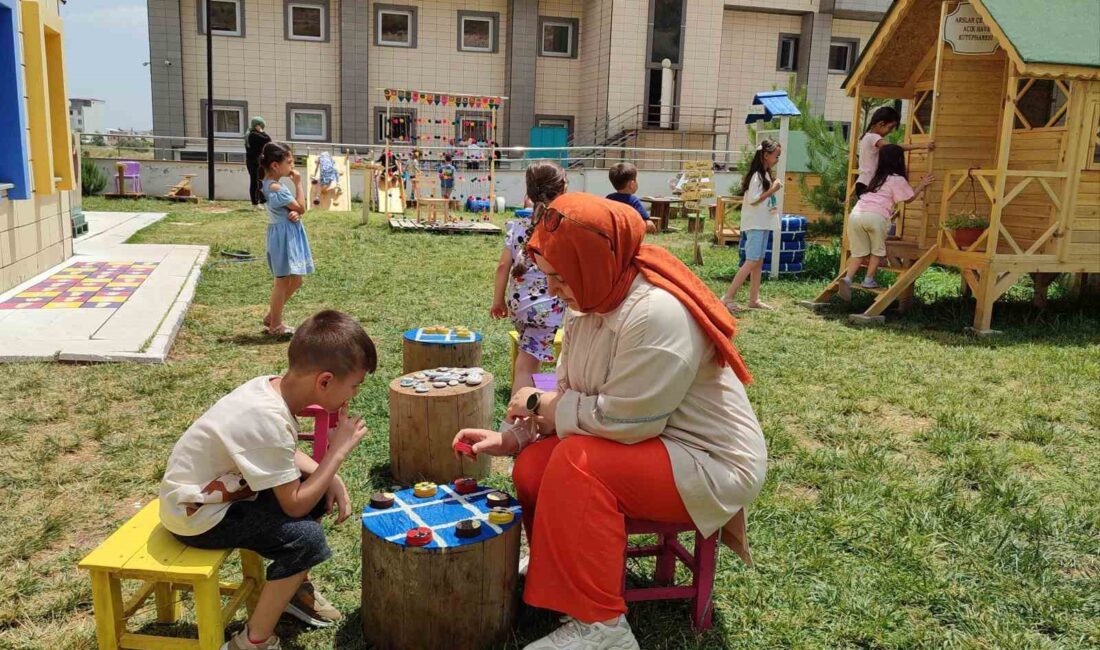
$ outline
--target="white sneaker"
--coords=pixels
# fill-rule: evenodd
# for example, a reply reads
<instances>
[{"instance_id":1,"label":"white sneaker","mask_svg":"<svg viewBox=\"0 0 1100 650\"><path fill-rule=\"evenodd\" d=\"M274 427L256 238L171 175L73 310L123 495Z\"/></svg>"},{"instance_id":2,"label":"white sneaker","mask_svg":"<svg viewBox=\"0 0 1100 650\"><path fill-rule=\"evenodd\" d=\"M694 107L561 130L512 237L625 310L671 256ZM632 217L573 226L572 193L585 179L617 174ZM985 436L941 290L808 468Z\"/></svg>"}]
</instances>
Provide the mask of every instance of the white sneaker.
<instances>
[{"instance_id":1,"label":"white sneaker","mask_svg":"<svg viewBox=\"0 0 1100 650\"><path fill-rule=\"evenodd\" d=\"M640 647L627 622L625 616L620 616L612 622L588 624L572 619L545 637L525 646L523 650L640 650Z\"/></svg>"}]
</instances>

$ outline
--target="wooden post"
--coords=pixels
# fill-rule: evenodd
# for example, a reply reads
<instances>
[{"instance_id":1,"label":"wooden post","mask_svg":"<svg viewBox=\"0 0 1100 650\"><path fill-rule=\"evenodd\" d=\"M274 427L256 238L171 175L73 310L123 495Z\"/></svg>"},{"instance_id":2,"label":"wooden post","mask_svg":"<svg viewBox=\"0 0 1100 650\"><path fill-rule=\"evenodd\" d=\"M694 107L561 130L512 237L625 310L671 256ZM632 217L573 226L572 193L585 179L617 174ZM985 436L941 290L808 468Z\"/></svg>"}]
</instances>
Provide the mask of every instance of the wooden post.
<instances>
[{"instance_id":1,"label":"wooden post","mask_svg":"<svg viewBox=\"0 0 1100 650\"><path fill-rule=\"evenodd\" d=\"M858 176L858 151L859 143L862 133L862 82L855 89L853 115L850 130L848 169L846 180L846 192L843 219L842 242L840 254L840 266L838 276L845 272L848 260L848 240L847 227L852 207L855 201L854 190L856 180Z\"/></svg>"},{"instance_id":2,"label":"wooden post","mask_svg":"<svg viewBox=\"0 0 1100 650\"><path fill-rule=\"evenodd\" d=\"M995 181L990 218L989 232L986 247L986 258L996 256L1003 210L1007 177L1006 172L1008 167L1014 121L1018 80L1017 72L1011 60L1006 60L1008 71L1000 129ZM984 287L985 278L983 273L982 283Z\"/></svg>"},{"instance_id":3,"label":"wooden post","mask_svg":"<svg viewBox=\"0 0 1100 650\"><path fill-rule=\"evenodd\" d=\"M772 235L772 250L770 262L771 268L769 276L772 280L779 277L779 267L784 199L785 188L781 187L775 195L778 207L778 218L773 222ZM786 116L781 116L780 123L779 139L783 151L777 163L776 178L781 181L785 180L786 160L788 155L789 125L790 118Z\"/></svg>"},{"instance_id":4,"label":"wooden post","mask_svg":"<svg viewBox=\"0 0 1100 650\"><path fill-rule=\"evenodd\" d=\"M492 374L485 373L481 384L472 387L462 384L453 387L435 388L426 393L417 393L413 387L401 387L400 382L403 377L392 380L389 389L390 417L390 450L391 474L398 483L410 485L422 480L429 480L439 484L449 482L460 476L483 478L489 474L489 456L482 454L475 461L466 457L456 458L451 446L454 436L463 428L493 429L494 411L494 384Z\"/></svg>"},{"instance_id":5,"label":"wooden post","mask_svg":"<svg viewBox=\"0 0 1100 650\"><path fill-rule=\"evenodd\" d=\"M490 126L489 133L490 137L489 150L489 188L490 214L496 213L495 188L495 162L497 109L493 106L490 113Z\"/></svg>"},{"instance_id":6,"label":"wooden post","mask_svg":"<svg viewBox=\"0 0 1100 650\"><path fill-rule=\"evenodd\" d=\"M945 46L944 35L944 29L949 3L941 3L940 17L937 31L935 69L932 89L929 97L924 101L933 101L928 132L928 138L934 142L938 123L937 117L940 107L940 94ZM935 205L934 201L928 201L927 194L920 199L924 204L924 217L918 237L918 247L923 250L928 244L928 226L933 223L929 207ZM930 150L927 154L927 173L934 173L934 152ZM944 216L942 208L940 214L936 215L937 237L937 242L941 241L938 232ZM944 192L948 188L944 185Z\"/></svg>"},{"instance_id":7,"label":"wooden post","mask_svg":"<svg viewBox=\"0 0 1100 650\"><path fill-rule=\"evenodd\" d=\"M1069 144L1066 151L1065 164L1066 177L1064 181L1061 202L1061 210L1058 216L1058 230L1055 235L1058 239L1056 254L1058 263L1065 263L1072 234L1071 222L1076 211L1081 175L1093 147L1094 134L1092 130L1098 116L1094 112L1100 113L1100 107L1094 105L1091 112L1086 102L1087 89L1083 88L1081 83L1076 83L1072 85L1067 114L1067 127L1065 136Z\"/></svg>"}]
</instances>

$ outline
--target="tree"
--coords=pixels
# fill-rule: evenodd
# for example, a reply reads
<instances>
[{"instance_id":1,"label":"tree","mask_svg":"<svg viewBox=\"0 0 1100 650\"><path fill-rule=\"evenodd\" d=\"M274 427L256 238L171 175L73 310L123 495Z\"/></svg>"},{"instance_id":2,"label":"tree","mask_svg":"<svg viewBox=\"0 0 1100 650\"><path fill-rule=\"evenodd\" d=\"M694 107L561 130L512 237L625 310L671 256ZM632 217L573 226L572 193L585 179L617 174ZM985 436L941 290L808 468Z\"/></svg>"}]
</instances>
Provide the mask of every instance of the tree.
<instances>
[{"instance_id":1,"label":"tree","mask_svg":"<svg viewBox=\"0 0 1100 650\"><path fill-rule=\"evenodd\" d=\"M95 146L106 146L105 138L100 134L96 134L91 137L91 144Z\"/></svg>"}]
</instances>

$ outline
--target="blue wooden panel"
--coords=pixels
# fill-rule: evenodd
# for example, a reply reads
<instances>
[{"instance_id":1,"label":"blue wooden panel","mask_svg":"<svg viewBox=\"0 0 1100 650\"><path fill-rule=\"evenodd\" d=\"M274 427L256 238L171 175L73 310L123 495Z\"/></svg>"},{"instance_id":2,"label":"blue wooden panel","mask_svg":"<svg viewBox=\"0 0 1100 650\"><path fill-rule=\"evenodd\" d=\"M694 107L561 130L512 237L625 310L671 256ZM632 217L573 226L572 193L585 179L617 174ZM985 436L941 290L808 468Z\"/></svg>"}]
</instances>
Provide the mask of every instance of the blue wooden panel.
<instances>
[{"instance_id":1,"label":"blue wooden panel","mask_svg":"<svg viewBox=\"0 0 1100 650\"><path fill-rule=\"evenodd\" d=\"M0 121L0 182L15 184L14 188L8 191L8 198L24 200L31 198L29 160L26 139L27 120L21 71L22 59L18 35L20 14L18 0L0 0L0 115L5 116Z\"/></svg>"},{"instance_id":2,"label":"blue wooden panel","mask_svg":"<svg viewBox=\"0 0 1100 650\"><path fill-rule=\"evenodd\" d=\"M555 160L564 165L567 161L567 153L564 148L568 143L568 130L562 127L541 126L543 127L531 127L530 132L530 145L532 149L526 153L526 158Z\"/></svg>"}]
</instances>

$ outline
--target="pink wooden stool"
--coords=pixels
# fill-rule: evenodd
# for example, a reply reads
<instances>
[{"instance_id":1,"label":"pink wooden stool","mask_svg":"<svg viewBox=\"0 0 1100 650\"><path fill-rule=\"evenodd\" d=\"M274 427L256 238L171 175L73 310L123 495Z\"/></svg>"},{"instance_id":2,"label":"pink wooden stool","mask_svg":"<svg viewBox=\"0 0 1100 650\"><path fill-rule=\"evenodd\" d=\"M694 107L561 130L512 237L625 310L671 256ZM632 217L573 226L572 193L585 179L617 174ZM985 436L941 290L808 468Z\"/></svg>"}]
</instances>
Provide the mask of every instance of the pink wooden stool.
<instances>
[{"instance_id":1,"label":"pink wooden stool","mask_svg":"<svg viewBox=\"0 0 1100 650\"><path fill-rule=\"evenodd\" d=\"M628 544L626 550L626 558L652 556L657 558L654 579L658 586L627 589L624 570L624 597L627 602L674 599L689 599L693 600L692 625L694 629L700 631L709 629L712 625L712 595L717 556L718 532L706 539L690 523L676 524L631 519L626 520L627 535L655 534L659 537L656 545L633 547ZM673 585L677 558L692 572L692 582L690 586ZM695 532L694 556L677 540L677 534L683 532Z\"/></svg>"},{"instance_id":2,"label":"pink wooden stool","mask_svg":"<svg viewBox=\"0 0 1100 650\"><path fill-rule=\"evenodd\" d=\"M541 391L553 391L557 389L556 374L554 373L537 373L532 375L534 386L537 389Z\"/></svg>"},{"instance_id":3,"label":"pink wooden stool","mask_svg":"<svg viewBox=\"0 0 1100 650\"><path fill-rule=\"evenodd\" d=\"M299 439L312 441L312 459L320 464L327 451L329 431L336 426L338 414L328 412L322 407L318 405L307 406L302 412L296 414L300 417L307 417L314 418L314 433L299 433Z\"/></svg>"}]
</instances>

